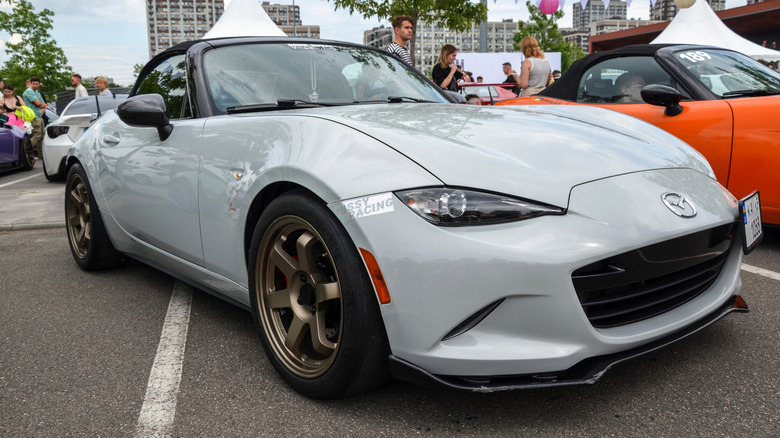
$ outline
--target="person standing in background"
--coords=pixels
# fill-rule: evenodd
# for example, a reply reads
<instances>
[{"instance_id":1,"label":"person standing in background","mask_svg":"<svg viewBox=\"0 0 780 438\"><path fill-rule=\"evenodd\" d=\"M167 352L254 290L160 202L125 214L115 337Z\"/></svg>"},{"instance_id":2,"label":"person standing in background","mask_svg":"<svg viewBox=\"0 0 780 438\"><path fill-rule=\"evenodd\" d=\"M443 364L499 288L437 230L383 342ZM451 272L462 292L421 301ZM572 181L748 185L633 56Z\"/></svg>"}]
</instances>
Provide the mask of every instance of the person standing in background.
<instances>
[{"instance_id":1,"label":"person standing in background","mask_svg":"<svg viewBox=\"0 0 780 438\"><path fill-rule=\"evenodd\" d=\"M516 85L518 81L518 76L512 69L511 62L506 62L502 64L503 73L507 76L503 83L514 84L510 87L502 87L510 90L516 94L520 93L519 92L519 87Z\"/></svg>"},{"instance_id":2,"label":"person standing in background","mask_svg":"<svg viewBox=\"0 0 780 438\"><path fill-rule=\"evenodd\" d=\"M107 80L105 77L99 76L95 79L95 85L98 90L98 96L105 97L113 97L113 93L108 89Z\"/></svg>"},{"instance_id":3,"label":"person standing in background","mask_svg":"<svg viewBox=\"0 0 780 438\"><path fill-rule=\"evenodd\" d=\"M410 66L413 66L407 45L413 34L413 25L412 18L408 16L398 16L393 19L392 24L395 35L395 39L387 48L387 52L397 55L401 59Z\"/></svg>"},{"instance_id":4,"label":"person standing in background","mask_svg":"<svg viewBox=\"0 0 780 438\"><path fill-rule=\"evenodd\" d=\"M457 50L453 45L447 44L442 47L438 60L432 71L432 78L434 82L443 89L453 91L458 91L457 81L461 79L470 83L471 78L464 74L459 72L455 60L457 56Z\"/></svg>"},{"instance_id":5,"label":"person standing in background","mask_svg":"<svg viewBox=\"0 0 780 438\"><path fill-rule=\"evenodd\" d=\"M526 36L521 41L521 50L526 59L524 59L521 65L521 71L518 80L518 85L522 90L519 96L528 96L537 94L546 87L549 82L551 75L551 67L543 52L540 48L537 40L531 36Z\"/></svg>"},{"instance_id":6,"label":"person standing in background","mask_svg":"<svg viewBox=\"0 0 780 438\"><path fill-rule=\"evenodd\" d=\"M80 74L76 73L72 75L71 80L72 85L75 87L75 98L83 97L87 97L88 93L86 89L82 84L82 78Z\"/></svg>"},{"instance_id":7,"label":"person standing in background","mask_svg":"<svg viewBox=\"0 0 780 438\"><path fill-rule=\"evenodd\" d=\"M40 79L36 77L30 77L30 87L25 90L22 96L25 105L31 108L35 114L35 118L31 122L33 132L31 141L38 157L42 157L42 143L44 132L44 121L41 115L45 112L46 104L41 93L37 90L40 86Z\"/></svg>"}]
</instances>

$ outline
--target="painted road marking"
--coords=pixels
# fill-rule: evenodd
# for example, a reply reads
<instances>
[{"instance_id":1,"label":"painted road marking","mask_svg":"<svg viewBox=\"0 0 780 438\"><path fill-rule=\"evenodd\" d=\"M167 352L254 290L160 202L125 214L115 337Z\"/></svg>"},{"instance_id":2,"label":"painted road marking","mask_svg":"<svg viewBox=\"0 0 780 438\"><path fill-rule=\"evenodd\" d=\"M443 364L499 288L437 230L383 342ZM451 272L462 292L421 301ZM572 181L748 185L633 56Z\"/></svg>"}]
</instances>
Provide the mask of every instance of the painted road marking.
<instances>
[{"instance_id":1,"label":"painted road marking","mask_svg":"<svg viewBox=\"0 0 780 438\"><path fill-rule=\"evenodd\" d=\"M135 437L165 437L170 436L175 414L178 393L181 376L192 302L192 288L188 285L176 280L174 286L156 355L149 379L143 405L139 417L135 432Z\"/></svg>"},{"instance_id":2,"label":"painted road marking","mask_svg":"<svg viewBox=\"0 0 780 438\"><path fill-rule=\"evenodd\" d=\"M1 188L20 182L34 178L39 176L40 174L41 173L37 173L37 174L30 176L17 180L9 182L4 184L0 184L0 188Z\"/></svg>"},{"instance_id":3,"label":"painted road marking","mask_svg":"<svg viewBox=\"0 0 780 438\"><path fill-rule=\"evenodd\" d=\"M743 263L741 266L741 269L748 272L764 276L771 279L780 281L780 273L749 265Z\"/></svg>"}]
</instances>

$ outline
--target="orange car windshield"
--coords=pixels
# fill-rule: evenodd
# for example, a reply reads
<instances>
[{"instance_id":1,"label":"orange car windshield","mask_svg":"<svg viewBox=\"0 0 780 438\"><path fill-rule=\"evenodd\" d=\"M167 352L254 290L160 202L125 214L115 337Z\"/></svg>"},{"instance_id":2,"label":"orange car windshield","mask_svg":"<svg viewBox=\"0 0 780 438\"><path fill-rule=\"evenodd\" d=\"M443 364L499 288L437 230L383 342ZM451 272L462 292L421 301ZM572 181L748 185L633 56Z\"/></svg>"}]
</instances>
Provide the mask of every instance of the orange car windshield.
<instances>
[{"instance_id":1,"label":"orange car windshield","mask_svg":"<svg viewBox=\"0 0 780 438\"><path fill-rule=\"evenodd\" d=\"M772 94L780 94L780 74L755 60L745 55L735 52L711 49L699 49L676 52L676 60L680 63L702 83L716 95L724 98L733 97L756 96Z\"/></svg>"}]
</instances>

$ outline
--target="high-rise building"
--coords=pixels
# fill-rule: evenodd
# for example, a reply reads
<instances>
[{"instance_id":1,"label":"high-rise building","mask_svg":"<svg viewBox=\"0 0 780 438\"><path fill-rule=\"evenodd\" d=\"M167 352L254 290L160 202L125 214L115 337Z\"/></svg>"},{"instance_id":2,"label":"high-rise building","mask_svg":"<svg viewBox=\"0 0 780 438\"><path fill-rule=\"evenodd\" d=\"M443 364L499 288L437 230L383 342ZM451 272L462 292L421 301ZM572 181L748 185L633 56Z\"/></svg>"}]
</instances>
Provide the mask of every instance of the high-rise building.
<instances>
[{"instance_id":1,"label":"high-rise building","mask_svg":"<svg viewBox=\"0 0 780 438\"><path fill-rule=\"evenodd\" d=\"M314 38L320 38L320 27L317 25L303 25L300 16L300 9L298 5L292 5L272 4L267 1L263 1L262 7L271 19L289 36L296 36Z\"/></svg>"},{"instance_id":2,"label":"high-rise building","mask_svg":"<svg viewBox=\"0 0 780 438\"><path fill-rule=\"evenodd\" d=\"M446 44L453 44L461 53L480 52L479 33L479 24L472 25L471 29L462 33L453 32L441 26L437 23L425 23L419 22L416 30L415 67L424 72L430 71L437 60L442 46ZM513 37L517 30L517 23L509 18L499 22L488 22L488 33L487 38L488 52L514 52L514 42ZM378 27L364 33L364 44L384 49L393 41L394 34L391 27Z\"/></svg>"},{"instance_id":3,"label":"high-rise building","mask_svg":"<svg viewBox=\"0 0 780 438\"><path fill-rule=\"evenodd\" d=\"M380 27L376 27L370 30L364 31L364 35L363 44L373 47L384 49L388 47L394 38L394 32L392 27L385 27L382 24Z\"/></svg>"},{"instance_id":4,"label":"high-rise building","mask_svg":"<svg viewBox=\"0 0 780 438\"><path fill-rule=\"evenodd\" d=\"M677 13L678 9L673 0L657 0L654 7L653 5L650 9L650 20L658 20L665 21L672 20ZM725 9L725 0L706 0L713 10L714 11L720 11Z\"/></svg>"},{"instance_id":5,"label":"high-rise building","mask_svg":"<svg viewBox=\"0 0 780 438\"><path fill-rule=\"evenodd\" d=\"M186 41L199 39L212 28L224 11L224 0L146 0L147 16L147 26L150 58L155 55L174 45Z\"/></svg>"},{"instance_id":6,"label":"high-rise building","mask_svg":"<svg viewBox=\"0 0 780 438\"><path fill-rule=\"evenodd\" d=\"M606 8L601 0L589 0L584 9L579 2L572 3L572 29L589 29L592 22L610 19L625 20L627 17L627 5L626 1L618 0L611 0Z\"/></svg>"}]
</instances>

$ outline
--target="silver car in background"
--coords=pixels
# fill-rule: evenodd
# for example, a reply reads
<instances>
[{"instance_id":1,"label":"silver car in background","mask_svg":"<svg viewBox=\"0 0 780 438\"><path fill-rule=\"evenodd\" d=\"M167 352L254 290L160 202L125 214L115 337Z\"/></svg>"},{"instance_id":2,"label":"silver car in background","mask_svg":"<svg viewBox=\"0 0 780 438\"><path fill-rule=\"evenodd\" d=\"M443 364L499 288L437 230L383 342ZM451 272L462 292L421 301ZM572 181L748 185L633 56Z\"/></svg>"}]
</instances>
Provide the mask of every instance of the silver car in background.
<instances>
[{"instance_id":1,"label":"silver car in background","mask_svg":"<svg viewBox=\"0 0 780 438\"><path fill-rule=\"evenodd\" d=\"M66 217L70 248L79 267L89 270L119 266L130 256L252 312L269 361L292 388L311 398L336 398L369 389L395 378L474 391L594 383L610 366L688 336L731 312L748 310L739 293L741 256L760 240L760 217L755 217L758 196L739 202L715 180L712 170L699 153L666 132L637 119L607 110L569 106L484 107L460 105L423 75L382 51L360 45L322 40L257 37L194 41L175 46L153 58L141 72L129 99L102 117L78 140L66 159Z\"/></svg>"}]
</instances>

